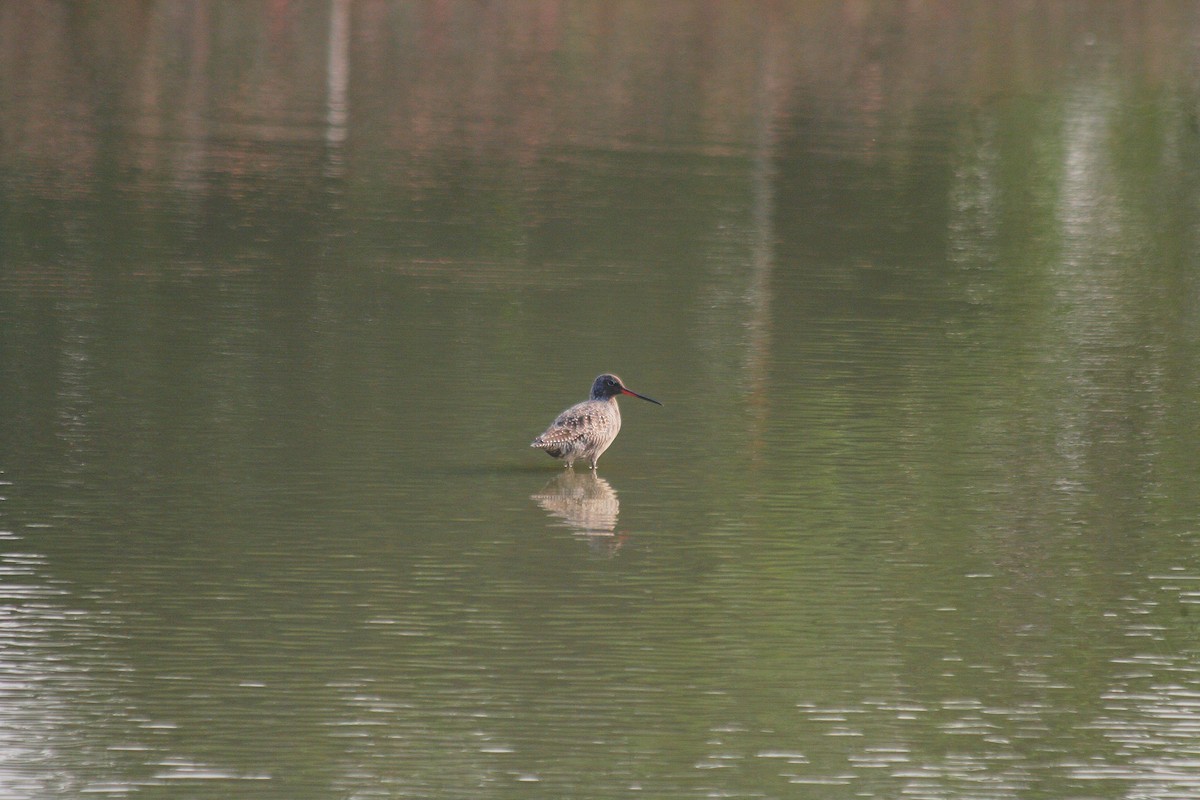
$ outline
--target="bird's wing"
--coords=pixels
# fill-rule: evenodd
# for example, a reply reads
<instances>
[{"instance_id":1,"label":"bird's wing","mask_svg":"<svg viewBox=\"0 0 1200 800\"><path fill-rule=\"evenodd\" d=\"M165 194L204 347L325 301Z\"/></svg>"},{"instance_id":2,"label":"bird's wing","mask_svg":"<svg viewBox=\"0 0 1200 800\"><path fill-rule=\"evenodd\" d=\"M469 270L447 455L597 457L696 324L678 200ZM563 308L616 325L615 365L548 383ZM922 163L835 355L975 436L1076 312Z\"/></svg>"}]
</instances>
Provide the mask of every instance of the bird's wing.
<instances>
[{"instance_id":1,"label":"bird's wing","mask_svg":"<svg viewBox=\"0 0 1200 800\"><path fill-rule=\"evenodd\" d=\"M566 410L555 419L548 429L536 438L531 445L535 447L548 447L579 442L589 442L595 438L595 432L599 424L597 416L586 409L573 407Z\"/></svg>"}]
</instances>

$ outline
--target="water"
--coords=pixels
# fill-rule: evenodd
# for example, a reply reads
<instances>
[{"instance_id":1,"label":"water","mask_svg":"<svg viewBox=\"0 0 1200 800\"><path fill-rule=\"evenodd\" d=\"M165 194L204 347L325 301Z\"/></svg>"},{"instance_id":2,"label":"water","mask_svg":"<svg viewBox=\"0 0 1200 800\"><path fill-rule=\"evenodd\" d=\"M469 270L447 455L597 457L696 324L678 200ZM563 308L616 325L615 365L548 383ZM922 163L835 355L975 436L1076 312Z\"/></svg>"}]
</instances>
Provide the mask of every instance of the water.
<instances>
[{"instance_id":1,"label":"water","mask_svg":"<svg viewBox=\"0 0 1200 800\"><path fill-rule=\"evenodd\" d=\"M1177 798L1200 793L1200 559L1194 546L1200 512L1200 289L1196 18L1193 6L780 4L760 12L698 5L333 3L11 3L0 10L0 778L5 797L654 797ZM623 433L592 474L566 473L527 442L610 369L665 406L626 399Z\"/></svg>"}]
</instances>

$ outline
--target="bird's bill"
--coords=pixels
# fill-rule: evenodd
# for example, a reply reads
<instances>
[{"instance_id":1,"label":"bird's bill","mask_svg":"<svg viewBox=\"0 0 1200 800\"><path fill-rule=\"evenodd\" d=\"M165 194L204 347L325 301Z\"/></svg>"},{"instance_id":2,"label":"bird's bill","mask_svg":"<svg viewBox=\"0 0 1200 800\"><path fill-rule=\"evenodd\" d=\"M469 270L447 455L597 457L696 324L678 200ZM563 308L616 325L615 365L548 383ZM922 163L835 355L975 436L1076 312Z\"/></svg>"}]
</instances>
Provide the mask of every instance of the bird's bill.
<instances>
[{"instance_id":1,"label":"bird's bill","mask_svg":"<svg viewBox=\"0 0 1200 800\"><path fill-rule=\"evenodd\" d=\"M623 387L621 390L623 394L634 396L661 406L664 404L647 396L638 393Z\"/></svg>"}]
</instances>

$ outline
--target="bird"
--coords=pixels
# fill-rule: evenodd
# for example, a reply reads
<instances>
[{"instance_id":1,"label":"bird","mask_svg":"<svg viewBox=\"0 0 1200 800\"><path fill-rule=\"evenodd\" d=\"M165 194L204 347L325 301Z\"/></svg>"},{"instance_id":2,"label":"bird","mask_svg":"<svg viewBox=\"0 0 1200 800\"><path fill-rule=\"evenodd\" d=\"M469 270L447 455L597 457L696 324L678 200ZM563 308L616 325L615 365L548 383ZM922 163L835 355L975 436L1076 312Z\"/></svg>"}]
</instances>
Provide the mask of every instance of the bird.
<instances>
[{"instance_id":1,"label":"bird","mask_svg":"<svg viewBox=\"0 0 1200 800\"><path fill-rule=\"evenodd\" d=\"M623 394L633 396L661 406L661 402L628 389L616 374L606 373L597 377L593 383L589 399L570 407L557 416L548 428L531 442L531 447L543 450L551 457L564 459L566 468L571 469L576 460L583 458L588 460L593 471L597 469L598 459L613 442L622 426L617 397Z\"/></svg>"}]
</instances>

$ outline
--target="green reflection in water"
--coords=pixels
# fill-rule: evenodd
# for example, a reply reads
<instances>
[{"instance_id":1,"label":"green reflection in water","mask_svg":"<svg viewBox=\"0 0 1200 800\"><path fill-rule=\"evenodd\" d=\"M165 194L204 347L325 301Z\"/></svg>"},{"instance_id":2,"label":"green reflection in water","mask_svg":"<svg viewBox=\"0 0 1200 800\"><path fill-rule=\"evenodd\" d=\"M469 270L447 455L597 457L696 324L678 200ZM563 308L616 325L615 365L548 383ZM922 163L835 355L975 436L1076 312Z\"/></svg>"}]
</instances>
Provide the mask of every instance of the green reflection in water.
<instances>
[{"instance_id":1,"label":"green reflection in water","mask_svg":"<svg viewBox=\"0 0 1200 800\"><path fill-rule=\"evenodd\" d=\"M832 797L1178 796L1195 790L1197 432L1195 21L1185 5L1128 10L780 6L764 17L685 4L622 8L536 3L520 8L332 2L328 6L109 4L90 9L23 3L1 12L2 72L0 323L0 736L9 755L0 771L13 796L516 796L788 796L798 786ZM666 407L631 407L598 475L563 472L526 443L604 370L616 370Z\"/></svg>"}]
</instances>

